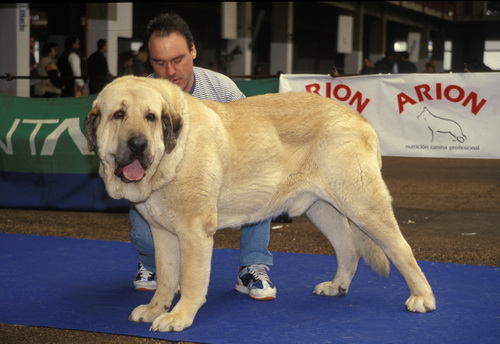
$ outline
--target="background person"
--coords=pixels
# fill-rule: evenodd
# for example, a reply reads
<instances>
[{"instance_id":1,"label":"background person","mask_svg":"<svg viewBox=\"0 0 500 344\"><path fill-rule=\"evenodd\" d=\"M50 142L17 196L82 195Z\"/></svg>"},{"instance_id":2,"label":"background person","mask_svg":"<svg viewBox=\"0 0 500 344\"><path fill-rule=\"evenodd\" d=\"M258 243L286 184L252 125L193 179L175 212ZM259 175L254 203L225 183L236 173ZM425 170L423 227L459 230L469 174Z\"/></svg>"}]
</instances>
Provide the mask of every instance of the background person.
<instances>
[{"instance_id":1,"label":"background person","mask_svg":"<svg viewBox=\"0 0 500 344\"><path fill-rule=\"evenodd\" d=\"M123 52L119 55L119 57L118 76L133 75L134 71L133 67L134 63L135 53L133 50L130 50Z\"/></svg>"},{"instance_id":2,"label":"background person","mask_svg":"<svg viewBox=\"0 0 500 344\"><path fill-rule=\"evenodd\" d=\"M147 76L152 72L149 63L146 48L143 44L139 49L137 53L134 58L133 63L132 70L133 68L133 74L136 76Z\"/></svg>"},{"instance_id":3,"label":"background person","mask_svg":"<svg viewBox=\"0 0 500 344\"><path fill-rule=\"evenodd\" d=\"M397 68L397 64L395 62L395 57L394 52L391 50L386 52L385 56L374 64L374 69L375 73L396 73L398 72Z\"/></svg>"},{"instance_id":4,"label":"background person","mask_svg":"<svg viewBox=\"0 0 500 344\"><path fill-rule=\"evenodd\" d=\"M436 73L436 67L434 61L430 60L427 62L426 63L425 68L425 72L428 73Z\"/></svg>"},{"instance_id":5,"label":"background person","mask_svg":"<svg viewBox=\"0 0 500 344\"><path fill-rule=\"evenodd\" d=\"M398 64L398 67L399 73L415 73L417 72L417 68L416 64L411 61L409 57L409 52L405 51L401 53L401 60Z\"/></svg>"},{"instance_id":6,"label":"background person","mask_svg":"<svg viewBox=\"0 0 500 344\"><path fill-rule=\"evenodd\" d=\"M375 71L375 69L369 57L367 56L366 55L363 59L363 66L361 70L360 69L360 74L373 74Z\"/></svg>"},{"instance_id":7,"label":"background person","mask_svg":"<svg viewBox=\"0 0 500 344\"><path fill-rule=\"evenodd\" d=\"M112 76L109 70L106 54L107 54L108 46L106 39L99 39L97 43L97 51L90 55L87 61L87 68L89 79L89 94L96 94L100 92L111 80Z\"/></svg>"},{"instance_id":8,"label":"background person","mask_svg":"<svg viewBox=\"0 0 500 344\"><path fill-rule=\"evenodd\" d=\"M57 64L64 82L64 88L61 96L66 97L83 96L84 82L82 78L77 78L82 76L81 67L81 58L78 51L80 48L80 43L78 37L70 36L65 41L64 52L59 58Z\"/></svg>"},{"instance_id":9,"label":"background person","mask_svg":"<svg viewBox=\"0 0 500 344\"><path fill-rule=\"evenodd\" d=\"M489 66L485 65L483 61L477 58L472 58L466 66L466 72L491 72L492 70Z\"/></svg>"},{"instance_id":10,"label":"background person","mask_svg":"<svg viewBox=\"0 0 500 344\"><path fill-rule=\"evenodd\" d=\"M47 97L51 98L60 96L64 85L60 77L60 73L56 63L56 59L58 52L58 48L56 43L50 42L42 47L42 57L38 65L38 74L43 77L47 77L49 78L39 79L34 88L34 95L38 97Z\"/></svg>"},{"instance_id":11,"label":"background person","mask_svg":"<svg viewBox=\"0 0 500 344\"><path fill-rule=\"evenodd\" d=\"M30 68L30 96L34 96L34 87L37 82L38 82L37 78L40 74L38 72L38 63L35 54L35 49L37 42L36 38L32 36L30 38L30 62L29 60Z\"/></svg>"}]
</instances>

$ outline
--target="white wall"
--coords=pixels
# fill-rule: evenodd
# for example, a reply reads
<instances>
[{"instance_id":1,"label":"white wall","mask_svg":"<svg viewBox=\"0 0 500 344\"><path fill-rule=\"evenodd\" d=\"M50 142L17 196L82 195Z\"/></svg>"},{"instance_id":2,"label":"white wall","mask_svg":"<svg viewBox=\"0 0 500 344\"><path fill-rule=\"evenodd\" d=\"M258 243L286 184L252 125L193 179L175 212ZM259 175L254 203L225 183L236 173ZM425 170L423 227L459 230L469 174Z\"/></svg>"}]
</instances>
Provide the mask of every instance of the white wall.
<instances>
[{"instance_id":1,"label":"white wall","mask_svg":"<svg viewBox=\"0 0 500 344\"><path fill-rule=\"evenodd\" d=\"M97 41L100 39L106 39L108 42L108 52L107 57L110 74L117 75L118 71L118 38L132 38L133 34L133 29L132 25L133 21L133 3L111 3L107 6L117 6L117 13L116 20L89 20L88 25L88 49L89 55L96 51L97 47Z\"/></svg>"},{"instance_id":2,"label":"white wall","mask_svg":"<svg viewBox=\"0 0 500 344\"><path fill-rule=\"evenodd\" d=\"M29 76L29 58L30 22L29 7L27 3L13 3L4 5L0 9L0 46L4 48L2 54L0 54L0 73L3 77L8 73L17 76ZM15 79L11 81L4 79L0 79L0 94L7 95L30 97L30 83L29 79Z\"/></svg>"}]
</instances>

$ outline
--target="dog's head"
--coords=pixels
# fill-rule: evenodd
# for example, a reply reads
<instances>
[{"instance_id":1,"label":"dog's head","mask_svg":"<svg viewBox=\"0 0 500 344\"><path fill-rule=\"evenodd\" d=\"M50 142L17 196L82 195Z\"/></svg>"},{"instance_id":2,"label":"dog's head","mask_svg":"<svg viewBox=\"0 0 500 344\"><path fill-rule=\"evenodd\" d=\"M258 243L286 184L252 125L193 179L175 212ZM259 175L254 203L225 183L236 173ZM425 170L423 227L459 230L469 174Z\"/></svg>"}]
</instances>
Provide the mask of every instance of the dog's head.
<instances>
[{"instance_id":1,"label":"dog's head","mask_svg":"<svg viewBox=\"0 0 500 344\"><path fill-rule=\"evenodd\" d=\"M91 110L85 120L85 131L90 151L97 150L100 158L100 173L105 182L108 193L115 198L125 198L135 202L148 197L153 187L154 176L157 168L164 155L172 154L176 148L183 125L182 113L185 106L182 102L181 90L176 86L165 80L128 76L117 79L104 88L94 102Z\"/></svg>"}]
</instances>

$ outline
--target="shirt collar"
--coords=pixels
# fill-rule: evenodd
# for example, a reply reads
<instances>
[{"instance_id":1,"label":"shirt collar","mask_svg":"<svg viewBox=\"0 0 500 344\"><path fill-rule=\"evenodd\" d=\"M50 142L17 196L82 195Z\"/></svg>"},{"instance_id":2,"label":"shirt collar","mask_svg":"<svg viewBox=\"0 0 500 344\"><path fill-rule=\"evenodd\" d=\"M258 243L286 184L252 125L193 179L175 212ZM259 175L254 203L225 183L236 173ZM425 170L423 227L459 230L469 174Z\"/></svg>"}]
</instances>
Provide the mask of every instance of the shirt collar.
<instances>
[{"instance_id":1,"label":"shirt collar","mask_svg":"<svg viewBox=\"0 0 500 344\"><path fill-rule=\"evenodd\" d=\"M191 96L194 92L196 85L196 77L194 71L193 72L193 85L190 91L189 92L189 93Z\"/></svg>"}]
</instances>

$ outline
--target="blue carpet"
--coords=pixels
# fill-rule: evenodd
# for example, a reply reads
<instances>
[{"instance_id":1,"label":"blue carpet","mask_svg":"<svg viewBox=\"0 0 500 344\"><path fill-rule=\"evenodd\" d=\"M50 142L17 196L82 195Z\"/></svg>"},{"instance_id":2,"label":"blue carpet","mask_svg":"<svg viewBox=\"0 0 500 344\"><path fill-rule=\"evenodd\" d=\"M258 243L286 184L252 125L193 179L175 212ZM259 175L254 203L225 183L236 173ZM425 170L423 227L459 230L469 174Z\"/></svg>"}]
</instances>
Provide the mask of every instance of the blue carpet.
<instances>
[{"instance_id":1,"label":"blue carpet","mask_svg":"<svg viewBox=\"0 0 500 344\"><path fill-rule=\"evenodd\" d=\"M133 291L131 280L135 273L136 259L132 246L128 243L12 234L0 234L0 291L0 323L60 328L157 338L175 341L188 341L204 343L465 343L500 343L500 268L428 262L419 262L436 294L438 309L433 313L415 314L405 311L404 302L408 296L407 286L394 268L389 279L381 278L361 263L348 295L341 297L323 297L312 294L313 287L318 283L331 278L335 270L335 256L275 253L275 265L270 273L273 281L278 286L278 300L258 303L233 290L238 259L238 250L216 249L214 253L212 275L207 304L200 310L191 328L179 333L149 333L149 325L126 321L134 306L148 302L153 293Z\"/></svg>"}]
</instances>

